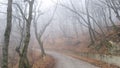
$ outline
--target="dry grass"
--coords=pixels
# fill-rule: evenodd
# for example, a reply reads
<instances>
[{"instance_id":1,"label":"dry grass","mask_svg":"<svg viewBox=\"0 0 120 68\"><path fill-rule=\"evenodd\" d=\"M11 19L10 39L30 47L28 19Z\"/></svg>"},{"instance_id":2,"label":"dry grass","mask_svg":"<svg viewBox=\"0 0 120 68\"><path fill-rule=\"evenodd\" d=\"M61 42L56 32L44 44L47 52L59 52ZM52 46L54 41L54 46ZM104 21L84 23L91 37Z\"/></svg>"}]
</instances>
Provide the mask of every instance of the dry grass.
<instances>
[{"instance_id":1,"label":"dry grass","mask_svg":"<svg viewBox=\"0 0 120 68\"><path fill-rule=\"evenodd\" d=\"M54 61L53 57L52 59L51 56L46 56L42 59L37 60L35 63L34 63L32 68L53 68L54 64L53 60Z\"/></svg>"},{"instance_id":2,"label":"dry grass","mask_svg":"<svg viewBox=\"0 0 120 68\"><path fill-rule=\"evenodd\" d=\"M30 51L28 54L29 61L31 65L32 68L53 68L53 67L55 63L53 57L52 57L48 55L47 55L42 58L41 59L40 52ZM8 58L10 59L9 63L9 67L12 68L18 68L18 64L19 60L18 62L19 58L17 55L14 59Z\"/></svg>"},{"instance_id":3,"label":"dry grass","mask_svg":"<svg viewBox=\"0 0 120 68\"><path fill-rule=\"evenodd\" d=\"M32 55L29 57L30 63L34 66L31 68L53 68L53 67L55 63L55 62L52 56L47 55L42 58L40 52L38 51L33 51L28 53L30 54L28 55Z\"/></svg>"}]
</instances>

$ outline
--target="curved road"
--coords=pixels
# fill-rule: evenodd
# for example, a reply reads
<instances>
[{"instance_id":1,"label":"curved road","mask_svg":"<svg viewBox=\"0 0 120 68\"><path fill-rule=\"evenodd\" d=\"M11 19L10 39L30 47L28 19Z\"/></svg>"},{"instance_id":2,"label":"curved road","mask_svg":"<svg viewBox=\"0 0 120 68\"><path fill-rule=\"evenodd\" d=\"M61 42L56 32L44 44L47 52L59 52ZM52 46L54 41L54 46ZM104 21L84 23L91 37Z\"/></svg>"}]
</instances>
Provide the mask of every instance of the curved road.
<instances>
[{"instance_id":1,"label":"curved road","mask_svg":"<svg viewBox=\"0 0 120 68\"><path fill-rule=\"evenodd\" d=\"M62 54L55 52L48 52L48 54L49 54L55 58L56 62L55 68L100 68L98 67L97 67L89 63L82 61L76 59Z\"/></svg>"}]
</instances>

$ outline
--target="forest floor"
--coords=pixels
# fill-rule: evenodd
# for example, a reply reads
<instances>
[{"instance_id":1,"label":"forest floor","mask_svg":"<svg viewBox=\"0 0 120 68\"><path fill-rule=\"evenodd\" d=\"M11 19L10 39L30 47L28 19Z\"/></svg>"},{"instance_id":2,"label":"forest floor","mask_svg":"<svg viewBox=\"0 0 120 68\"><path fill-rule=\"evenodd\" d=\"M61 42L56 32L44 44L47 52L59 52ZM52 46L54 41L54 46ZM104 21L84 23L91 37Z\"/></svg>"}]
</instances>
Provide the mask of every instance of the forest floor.
<instances>
[{"instance_id":1,"label":"forest floor","mask_svg":"<svg viewBox=\"0 0 120 68\"><path fill-rule=\"evenodd\" d=\"M44 56L46 57L41 58L40 56L40 52L32 51L28 53L28 58L32 68L53 68L53 67L55 63L55 61L53 57L49 55ZM16 58L12 58L14 59L10 58L9 64L9 68L18 68L18 61L19 59L17 55Z\"/></svg>"}]
</instances>

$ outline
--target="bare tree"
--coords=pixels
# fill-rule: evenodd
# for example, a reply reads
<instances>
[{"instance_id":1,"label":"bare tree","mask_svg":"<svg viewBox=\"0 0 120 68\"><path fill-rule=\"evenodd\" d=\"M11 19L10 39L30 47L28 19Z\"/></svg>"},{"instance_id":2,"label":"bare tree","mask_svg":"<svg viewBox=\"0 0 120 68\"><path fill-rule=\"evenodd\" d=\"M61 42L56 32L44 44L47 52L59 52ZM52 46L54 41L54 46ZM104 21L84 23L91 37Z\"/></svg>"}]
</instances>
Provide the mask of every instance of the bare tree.
<instances>
[{"instance_id":1,"label":"bare tree","mask_svg":"<svg viewBox=\"0 0 120 68\"><path fill-rule=\"evenodd\" d=\"M116 15L116 16L118 19L119 21L120 19L120 13L119 15L120 7L120 1L118 0L100 0L100 2L104 4L105 5L106 5L111 9L113 10Z\"/></svg>"},{"instance_id":2,"label":"bare tree","mask_svg":"<svg viewBox=\"0 0 120 68\"><path fill-rule=\"evenodd\" d=\"M47 29L47 28L50 24L52 21L54 17L55 12L57 7L57 6L56 4L55 10L53 12L52 16L48 22L47 24L43 25L43 26L39 31L38 33L38 29L37 24L39 23L38 19L39 21L39 17L44 13L36 12L34 14L34 18L33 22L34 22L35 36L40 46L41 52L41 56L44 57L46 55L45 52L43 45L43 43L44 43L42 39L41 39ZM39 7L37 10L39 10L41 8Z\"/></svg>"},{"instance_id":3,"label":"bare tree","mask_svg":"<svg viewBox=\"0 0 120 68\"><path fill-rule=\"evenodd\" d=\"M31 35L30 34L30 29L32 21L32 16L33 10L34 0L27 0L23 2L27 2L29 6L28 17L28 19L24 13L23 9L21 7L18 3L13 3L16 5L20 12L22 16L25 21L26 25L25 23L25 35L23 47L21 51L17 50L19 54L20 58L19 63L19 68L30 68L31 67L27 57L27 52L28 48ZM20 48L19 46L18 49ZM26 9L27 9L27 8L26 7Z\"/></svg>"},{"instance_id":4,"label":"bare tree","mask_svg":"<svg viewBox=\"0 0 120 68\"><path fill-rule=\"evenodd\" d=\"M1 68L8 68L8 53L9 43L11 31L12 25L12 0L8 0L7 11L7 23L4 35L5 39L4 37L4 44L2 50L3 55L2 60L2 64Z\"/></svg>"},{"instance_id":5,"label":"bare tree","mask_svg":"<svg viewBox=\"0 0 120 68\"><path fill-rule=\"evenodd\" d=\"M86 26L88 28L91 40L91 43L94 43L95 35L94 31L95 32L96 32L99 33L93 29L91 24L93 23L90 22L92 18L93 22L95 22L95 23L99 28L101 27L97 24L95 19L91 16L90 15L88 10L88 6L90 5L86 5L86 13L79 11L77 11L76 7L74 5L71 0L70 1L70 2L72 6L72 8L70 8L70 7L63 4L59 4L63 7L64 7L72 12L76 14L76 17L80 23L81 23L79 19L80 17L83 21L82 22L83 26ZM87 20L83 15L83 14L87 16ZM86 23L87 25L88 26L85 25ZM84 25L84 23L85 23L85 24ZM101 29L101 31L102 31L102 30Z\"/></svg>"},{"instance_id":6,"label":"bare tree","mask_svg":"<svg viewBox=\"0 0 120 68\"><path fill-rule=\"evenodd\" d=\"M117 18L120 20L120 13L119 15L120 7L120 1L118 0L110 0L106 1L108 2L110 7L112 8L115 13Z\"/></svg>"},{"instance_id":7,"label":"bare tree","mask_svg":"<svg viewBox=\"0 0 120 68\"><path fill-rule=\"evenodd\" d=\"M95 36L94 31L91 30L92 26L91 24L91 20L89 16L89 6L88 8L89 4L89 0L86 0L85 3L87 16L88 24L89 29L89 33L91 41L91 44L94 44L94 40Z\"/></svg>"}]
</instances>

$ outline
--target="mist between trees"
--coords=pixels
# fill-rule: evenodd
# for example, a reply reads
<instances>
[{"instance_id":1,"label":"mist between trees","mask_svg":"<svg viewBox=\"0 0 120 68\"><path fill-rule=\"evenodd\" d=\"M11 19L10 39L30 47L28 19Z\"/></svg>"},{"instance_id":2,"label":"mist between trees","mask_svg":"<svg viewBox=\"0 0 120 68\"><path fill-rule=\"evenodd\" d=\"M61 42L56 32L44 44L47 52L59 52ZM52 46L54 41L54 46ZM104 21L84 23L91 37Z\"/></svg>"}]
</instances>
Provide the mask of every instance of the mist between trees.
<instances>
[{"instance_id":1,"label":"mist between trees","mask_svg":"<svg viewBox=\"0 0 120 68\"><path fill-rule=\"evenodd\" d=\"M21 68L28 68L32 67L27 57L28 51L28 49L30 49L35 46L32 45L39 45L41 52L43 58L46 54L44 48L45 45L51 44L54 46L55 43L60 41L55 40L61 38L66 40L65 43L68 43L64 45L77 45L85 41L89 42L89 46L88 47L92 46L95 42L97 38L97 37L101 37L102 42L103 41L107 41L106 37L106 33L110 31L111 29L109 28L112 28L116 30L116 31L120 31L118 29L120 21L120 0L51 0L51 4L47 3L45 3L44 5L44 1L42 0L10 0L6 1L2 0L1 2L0 0L0 9L1 7L0 14L0 40L1 44L0 45L0 54L1 68L8 68L8 57L13 53L17 53L19 56L19 63L18 67ZM49 6L45 6L45 4L49 4ZM14 57L16 56L11 56Z\"/></svg>"}]
</instances>

